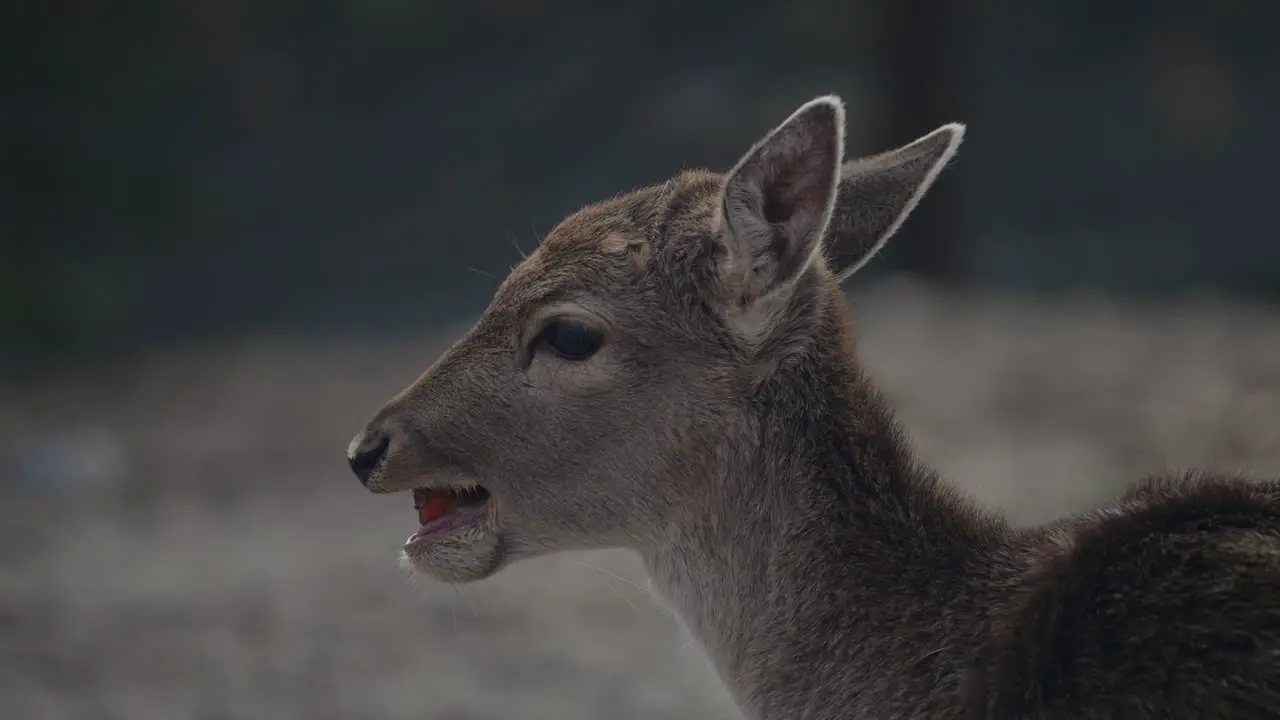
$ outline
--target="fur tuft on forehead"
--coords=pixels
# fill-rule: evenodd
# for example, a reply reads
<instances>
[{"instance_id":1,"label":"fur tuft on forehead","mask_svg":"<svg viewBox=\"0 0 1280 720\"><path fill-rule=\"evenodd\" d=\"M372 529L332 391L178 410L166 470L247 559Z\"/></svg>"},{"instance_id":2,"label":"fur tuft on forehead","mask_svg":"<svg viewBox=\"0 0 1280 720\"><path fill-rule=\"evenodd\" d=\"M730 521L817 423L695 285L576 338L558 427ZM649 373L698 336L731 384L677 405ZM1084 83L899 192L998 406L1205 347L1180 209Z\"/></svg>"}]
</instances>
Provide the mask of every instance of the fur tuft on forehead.
<instances>
[{"instance_id":1,"label":"fur tuft on forehead","mask_svg":"<svg viewBox=\"0 0 1280 720\"><path fill-rule=\"evenodd\" d=\"M587 206L565 218L545 238L539 249L538 265L545 271L558 264L571 263L625 261L632 270L642 273L652 269L654 263L669 255L672 248L679 248L709 235L713 227L723 175L706 170L687 170L664 183L645 187Z\"/></svg>"},{"instance_id":2,"label":"fur tuft on forehead","mask_svg":"<svg viewBox=\"0 0 1280 720\"><path fill-rule=\"evenodd\" d=\"M637 274L643 273L649 266L651 259L651 247L649 242L639 233L615 232L607 235L600 242L600 248L606 255L624 259Z\"/></svg>"}]
</instances>

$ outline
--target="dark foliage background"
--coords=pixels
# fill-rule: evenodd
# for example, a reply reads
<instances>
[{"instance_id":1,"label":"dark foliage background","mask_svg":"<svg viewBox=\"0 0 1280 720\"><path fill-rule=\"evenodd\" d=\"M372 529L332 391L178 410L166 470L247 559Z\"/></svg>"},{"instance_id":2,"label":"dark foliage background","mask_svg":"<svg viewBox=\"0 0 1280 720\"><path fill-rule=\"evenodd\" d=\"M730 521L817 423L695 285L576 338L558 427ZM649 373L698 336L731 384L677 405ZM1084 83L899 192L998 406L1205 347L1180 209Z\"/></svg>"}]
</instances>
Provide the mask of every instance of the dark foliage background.
<instances>
[{"instance_id":1,"label":"dark foliage background","mask_svg":"<svg viewBox=\"0 0 1280 720\"><path fill-rule=\"evenodd\" d=\"M90 352L222 332L305 329L326 333L409 323L417 327L477 310L516 255L563 215L590 200L665 178L681 166L729 166L745 146L799 103L818 93L837 91L850 103L850 152L880 151L954 119L971 125L962 158L874 272L908 271L962 286L1037 293L1089 285L1124 293L1177 293L1205 285L1233 294L1274 296L1280 289L1280 244L1272 241L1268 173L1278 151L1280 57L1272 41L1280 7L1264 2L1169 3L1158 0L1013 3L849 0L609 3L500 0L454 3L389 0L110 2L53 0L10 6L0 37L6 99L0 125L7 162L0 255L0 315L8 352Z\"/></svg>"}]
</instances>

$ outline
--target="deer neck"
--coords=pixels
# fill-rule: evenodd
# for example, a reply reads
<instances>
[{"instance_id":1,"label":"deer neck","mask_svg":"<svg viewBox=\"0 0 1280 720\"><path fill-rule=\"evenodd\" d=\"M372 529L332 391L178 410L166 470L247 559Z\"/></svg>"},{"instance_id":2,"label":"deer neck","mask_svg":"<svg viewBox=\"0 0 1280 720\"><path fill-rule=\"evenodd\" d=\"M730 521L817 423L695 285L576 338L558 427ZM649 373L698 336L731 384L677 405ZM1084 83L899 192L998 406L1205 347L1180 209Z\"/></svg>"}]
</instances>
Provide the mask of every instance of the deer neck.
<instances>
[{"instance_id":1,"label":"deer neck","mask_svg":"<svg viewBox=\"0 0 1280 720\"><path fill-rule=\"evenodd\" d=\"M924 698L944 699L959 692L961 670L981 643L985 613L998 572L991 564L1009 533L1001 521L980 511L915 459L881 396L866 380L853 358L843 303L835 303L821 337L798 362L782 367L746 404L742 431L721 467L708 470L707 494L692 513L675 513L662 541L642 552L652 577L695 638L702 643L727 685L749 717L826 717L826 710L881 712L892 702L918 703Z\"/></svg>"}]
</instances>

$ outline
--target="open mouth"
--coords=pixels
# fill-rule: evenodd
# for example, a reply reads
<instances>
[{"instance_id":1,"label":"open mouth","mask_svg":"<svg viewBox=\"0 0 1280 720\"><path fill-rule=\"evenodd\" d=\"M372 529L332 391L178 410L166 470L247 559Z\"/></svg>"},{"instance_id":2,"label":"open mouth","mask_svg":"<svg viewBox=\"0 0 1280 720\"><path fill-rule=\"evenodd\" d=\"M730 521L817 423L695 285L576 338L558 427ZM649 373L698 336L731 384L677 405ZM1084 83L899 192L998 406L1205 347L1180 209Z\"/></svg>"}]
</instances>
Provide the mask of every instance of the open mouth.
<instances>
[{"instance_id":1,"label":"open mouth","mask_svg":"<svg viewBox=\"0 0 1280 720\"><path fill-rule=\"evenodd\" d=\"M415 488L412 493L420 527L406 542L407 545L438 537L458 528L477 524L488 516L490 493L483 488L477 486L470 488Z\"/></svg>"}]
</instances>

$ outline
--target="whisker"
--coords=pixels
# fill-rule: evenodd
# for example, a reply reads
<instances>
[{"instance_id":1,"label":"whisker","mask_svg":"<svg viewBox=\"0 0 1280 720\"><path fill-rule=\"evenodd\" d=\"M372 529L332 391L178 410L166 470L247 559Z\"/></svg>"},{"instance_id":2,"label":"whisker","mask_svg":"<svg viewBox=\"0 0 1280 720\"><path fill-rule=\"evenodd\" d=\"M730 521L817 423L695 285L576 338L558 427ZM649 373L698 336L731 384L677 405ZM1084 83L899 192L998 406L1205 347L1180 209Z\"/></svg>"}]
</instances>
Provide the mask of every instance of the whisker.
<instances>
[{"instance_id":1,"label":"whisker","mask_svg":"<svg viewBox=\"0 0 1280 720\"><path fill-rule=\"evenodd\" d=\"M646 594L650 594L649 590L635 582L599 567L580 561L575 561L575 564L591 569L597 572L602 573L608 576L626 584Z\"/></svg>"},{"instance_id":2,"label":"whisker","mask_svg":"<svg viewBox=\"0 0 1280 720\"><path fill-rule=\"evenodd\" d=\"M615 574L598 567L579 561L575 561L576 564L600 573L604 576L614 578L627 584L640 589L638 585L630 581ZM629 606L638 613L643 612L606 579L602 578L603 582L609 589Z\"/></svg>"},{"instance_id":3,"label":"whisker","mask_svg":"<svg viewBox=\"0 0 1280 720\"><path fill-rule=\"evenodd\" d=\"M639 591L644 595L660 609L665 609L665 606L657 595L653 592L652 588L643 586L627 578L594 565L580 561L573 561L578 565L619 581ZM628 599L609 583L605 580L605 584L614 592L625 600ZM639 612L639 608L629 601L627 603Z\"/></svg>"},{"instance_id":4,"label":"whisker","mask_svg":"<svg viewBox=\"0 0 1280 720\"><path fill-rule=\"evenodd\" d=\"M474 604L471 600L462 590L462 589L455 585L450 585L458 595L464 602L464 603L473 616L473 617L478 618L479 616L475 609Z\"/></svg>"},{"instance_id":5,"label":"whisker","mask_svg":"<svg viewBox=\"0 0 1280 720\"><path fill-rule=\"evenodd\" d=\"M510 236L509 239L510 243L520 256L522 260L527 259L528 255L519 244L515 236Z\"/></svg>"}]
</instances>

